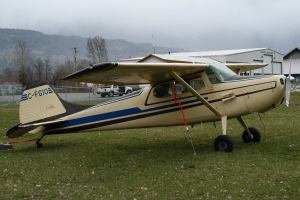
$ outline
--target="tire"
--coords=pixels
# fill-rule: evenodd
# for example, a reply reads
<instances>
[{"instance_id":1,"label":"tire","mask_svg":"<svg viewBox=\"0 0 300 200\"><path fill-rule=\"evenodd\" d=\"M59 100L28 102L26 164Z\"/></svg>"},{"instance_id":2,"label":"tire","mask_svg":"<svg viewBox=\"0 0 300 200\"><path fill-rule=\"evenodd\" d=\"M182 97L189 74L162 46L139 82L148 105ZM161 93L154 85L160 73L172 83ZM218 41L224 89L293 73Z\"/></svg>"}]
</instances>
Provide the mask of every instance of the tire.
<instances>
[{"instance_id":1,"label":"tire","mask_svg":"<svg viewBox=\"0 0 300 200\"><path fill-rule=\"evenodd\" d=\"M43 148L43 144L39 142L36 142L36 146L38 150L39 149Z\"/></svg>"},{"instance_id":2,"label":"tire","mask_svg":"<svg viewBox=\"0 0 300 200\"><path fill-rule=\"evenodd\" d=\"M103 99L106 95L102 93L101 96Z\"/></svg>"},{"instance_id":3,"label":"tire","mask_svg":"<svg viewBox=\"0 0 300 200\"><path fill-rule=\"evenodd\" d=\"M256 143L260 142L261 136L260 132L255 128L249 127L251 128L248 128L251 134L250 136L249 133L245 130L242 135L242 138L244 143L248 143L251 142Z\"/></svg>"},{"instance_id":4,"label":"tire","mask_svg":"<svg viewBox=\"0 0 300 200\"><path fill-rule=\"evenodd\" d=\"M131 90L127 90L126 93L127 94L131 93L132 91Z\"/></svg>"},{"instance_id":5,"label":"tire","mask_svg":"<svg viewBox=\"0 0 300 200\"><path fill-rule=\"evenodd\" d=\"M215 137L214 143L214 147L215 151L221 151L228 152L232 152L234 148L234 144L232 140L229 136L225 135L221 135L216 138Z\"/></svg>"},{"instance_id":6,"label":"tire","mask_svg":"<svg viewBox=\"0 0 300 200\"><path fill-rule=\"evenodd\" d=\"M252 138L251 134L250 134L246 131L244 131L242 135L242 139L244 143L248 143L252 142Z\"/></svg>"}]
</instances>

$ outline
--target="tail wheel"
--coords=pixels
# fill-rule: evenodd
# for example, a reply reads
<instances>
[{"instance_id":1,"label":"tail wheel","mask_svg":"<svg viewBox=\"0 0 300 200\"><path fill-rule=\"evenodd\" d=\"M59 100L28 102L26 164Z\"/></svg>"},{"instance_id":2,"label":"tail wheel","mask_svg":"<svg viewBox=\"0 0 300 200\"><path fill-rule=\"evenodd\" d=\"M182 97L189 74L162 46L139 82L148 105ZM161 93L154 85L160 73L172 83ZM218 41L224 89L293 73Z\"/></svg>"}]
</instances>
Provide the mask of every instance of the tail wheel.
<instances>
[{"instance_id":1,"label":"tail wheel","mask_svg":"<svg viewBox=\"0 0 300 200\"><path fill-rule=\"evenodd\" d=\"M246 143L252 142L256 143L260 142L261 136L260 132L255 128L250 127L249 129L248 127L248 129L250 133L250 134L245 130L242 135L243 142Z\"/></svg>"},{"instance_id":2,"label":"tail wheel","mask_svg":"<svg viewBox=\"0 0 300 200\"><path fill-rule=\"evenodd\" d=\"M221 135L217 137L214 141L214 147L215 151L221 151L228 152L232 152L234 148L234 144L232 140L229 136L225 135Z\"/></svg>"}]
</instances>

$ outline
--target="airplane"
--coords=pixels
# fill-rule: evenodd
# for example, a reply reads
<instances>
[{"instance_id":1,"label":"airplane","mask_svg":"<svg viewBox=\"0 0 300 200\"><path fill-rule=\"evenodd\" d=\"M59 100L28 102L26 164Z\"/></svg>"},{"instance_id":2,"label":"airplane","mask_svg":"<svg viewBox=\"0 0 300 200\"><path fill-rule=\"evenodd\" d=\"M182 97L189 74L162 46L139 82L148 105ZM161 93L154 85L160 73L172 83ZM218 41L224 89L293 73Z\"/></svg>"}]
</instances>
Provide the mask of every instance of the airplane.
<instances>
[{"instance_id":1,"label":"airplane","mask_svg":"<svg viewBox=\"0 0 300 200\"><path fill-rule=\"evenodd\" d=\"M6 136L12 139L27 135L38 135L39 137L29 141L35 141L37 148L43 147L41 140L46 135L70 133L84 131L119 130L123 129L157 127L184 125L188 129L189 125L201 123L221 121L221 134L215 138L213 145L214 151L232 152L234 148L234 142L227 133L227 120L236 118L243 128L242 139L244 143L258 143L261 139L261 135L258 129L252 127L248 127L242 117L254 113L262 113L279 106L285 101L288 107L291 87L290 78L283 75L239 76L238 73L263 67L267 65L263 63L222 63L216 62L208 63L101 63L90 66L66 76L63 80L77 82L85 82L99 84L133 85L138 84L147 86L128 95L112 99L96 105L90 106L78 105L64 101L47 82L34 82L25 89L21 96L19 112L20 123L11 128L6 132ZM6 144L2 144L2 148L11 148L20 141L13 141Z\"/></svg>"}]
</instances>

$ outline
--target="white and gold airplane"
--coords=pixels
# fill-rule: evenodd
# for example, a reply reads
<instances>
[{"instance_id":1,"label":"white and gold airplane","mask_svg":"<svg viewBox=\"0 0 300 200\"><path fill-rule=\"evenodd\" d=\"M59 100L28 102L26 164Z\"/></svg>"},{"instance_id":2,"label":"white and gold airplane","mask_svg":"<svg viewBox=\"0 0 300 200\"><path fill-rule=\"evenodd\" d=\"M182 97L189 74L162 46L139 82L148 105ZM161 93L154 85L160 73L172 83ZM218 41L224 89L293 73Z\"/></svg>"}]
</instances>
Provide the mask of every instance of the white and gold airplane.
<instances>
[{"instance_id":1,"label":"white and gold airplane","mask_svg":"<svg viewBox=\"0 0 300 200\"><path fill-rule=\"evenodd\" d=\"M216 62L214 63L197 64L191 63L104 63L91 66L67 76L63 79L69 81L122 85L147 84L143 89L122 97L116 98L94 106L82 106L69 103L61 99L47 83L35 83L27 87L21 97L19 113L20 123L7 131L6 136L11 139L27 135L37 134L41 135L36 141L37 147L42 147L41 140L45 135L68 133L82 131L124 129L153 127L174 126L183 124L187 126L199 123L221 121L222 127L221 135L215 138L213 146L215 150L231 152L234 148L233 142L226 132L228 119L236 118L245 130L242 134L242 138L245 143L254 142L259 142L261 137L260 133L257 129L248 127L241 117L256 112L260 113L279 106L284 100L289 101L290 86L289 79L282 75L256 76L239 76L234 72L241 72L266 66L266 64L238 64L224 64Z\"/></svg>"}]
</instances>

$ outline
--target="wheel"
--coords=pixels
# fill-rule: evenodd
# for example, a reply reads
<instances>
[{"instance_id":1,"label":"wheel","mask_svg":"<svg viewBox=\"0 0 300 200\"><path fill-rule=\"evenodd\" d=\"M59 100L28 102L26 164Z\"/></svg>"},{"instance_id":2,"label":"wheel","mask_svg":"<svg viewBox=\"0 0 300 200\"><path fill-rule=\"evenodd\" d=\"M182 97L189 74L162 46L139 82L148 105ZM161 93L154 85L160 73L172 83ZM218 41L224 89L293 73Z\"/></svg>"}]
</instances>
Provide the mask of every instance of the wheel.
<instances>
[{"instance_id":1,"label":"wheel","mask_svg":"<svg viewBox=\"0 0 300 200\"><path fill-rule=\"evenodd\" d=\"M126 93L127 94L131 93L132 91L131 90L127 90Z\"/></svg>"},{"instance_id":2,"label":"wheel","mask_svg":"<svg viewBox=\"0 0 300 200\"><path fill-rule=\"evenodd\" d=\"M43 148L43 144L39 142L36 142L37 149Z\"/></svg>"},{"instance_id":3,"label":"wheel","mask_svg":"<svg viewBox=\"0 0 300 200\"><path fill-rule=\"evenodd\" d=\"M214 141L214 147L215 151L221 151L228 152L232 152L234 148L234 145L232 140L229 136L225 135L221 135L217 137Z\"/></svg>"},{"instance_id":4,"label":"wheel","mask_svg":"<svg viewBox=\"0 0 300 200\"><path fill-rule=\"evenodd\" d=\"M106 95L102 93L101 96L103 99Z\"/></svg>"},{"instance_id":5,"label":"wheel","mask_svg":"<svg viewBox=\"0 0 300 200\"><path fill-rule=\"evenodd\" d=\"M250 134L246 131L244 131L242 135L242 139L244 143L250 143L252 141L252 137L251 134Z\"/></svg>"},{"instance_id":6,"label":"wheel","mask_svg":"<svg viewBox=\"0 0 300 200\"><path fill-rule=\"evenodd\" d=\"M248 128L251 134L250 134L245 130L242 135L243 142L246 143L252 142L256 143L260 142L261 135L259 131L255 128L249 127L251 128Z\"/></svg>"}]
</instances>

